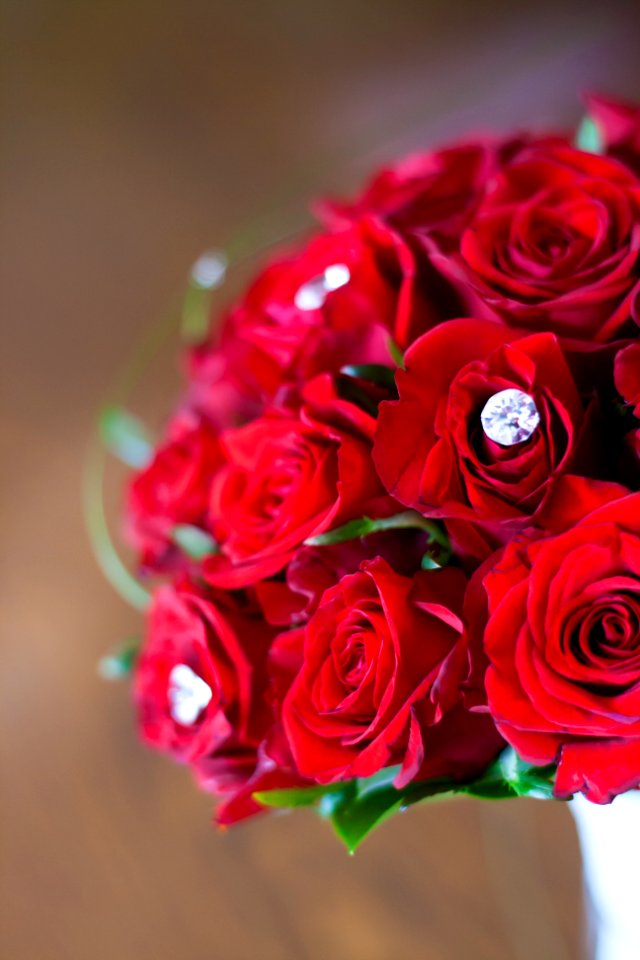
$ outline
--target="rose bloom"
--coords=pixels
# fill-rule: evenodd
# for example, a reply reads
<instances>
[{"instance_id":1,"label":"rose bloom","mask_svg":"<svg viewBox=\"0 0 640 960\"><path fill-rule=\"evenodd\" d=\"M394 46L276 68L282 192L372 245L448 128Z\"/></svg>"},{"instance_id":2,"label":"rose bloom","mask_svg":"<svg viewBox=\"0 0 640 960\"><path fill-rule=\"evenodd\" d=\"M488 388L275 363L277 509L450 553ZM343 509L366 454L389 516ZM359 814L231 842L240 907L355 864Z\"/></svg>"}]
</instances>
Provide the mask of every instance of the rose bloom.
<instances>
[{"instance_id":1,"label":"rose bloom","mask_svg":"<svg viewBox=\"0 0 640 960\"><path fill-rule=\"evenodd\" d=\"M237 426L260 414L263 407L259 397L248 395L246 389L239 383L234 367L232 351L206 342L197 345L188 350L185 359L187 383L183 404L202 420L210 425L212 430L217 433L224 429Z\"/></svg>"},{"instance_id":2,"label":"rose bloom","mask_svg":"<svg viewBox=\"0 0 640 960\"><path fill-rule=\"evenodd\" d=\"M636 173L640 173L640 108L633 104L595 94L588 94L585 99L589 115L593 120L602 139L606 152L633 169Z\"/></svg>"},{"instance_id":3,"label":"rose bloom","mask_svg":"<svg viewBox=\"0 0 640 960\"><path fill-rule=\"evenodd\" d=\"M503 168L461 239L461 261L466 281L474 286L487 305L509 324L536 330L546 329L570 339L601 343L620 335L639 317L640 275L638 265L640 250L640 182L628 169L613 159L586 153L558 144L547 144L525 150Z\"/></svg>"},{"instance_id":4,"label":"rose bloom","mask_svg":"<svg viewBox=\"0 0 640 960\"><path fill-rule=\"evenodd\" d=\"M489 607L484 637L484 653L490 662L485 681L489 709L502 734L525 760L541 765L559 762L555 785L556 796L565 797L581 791L593 802L603 803L640 784L640 494L624 495L624 488L575 478L561 482L545 519L551 534L530 542L512 542L483 578Z\"/></svg>"},{"instance_id":5,"label":"rose bloom","mask_svg":"<svg viewBox=\"0 0 640 960\"><path fill-rule=\"evenodd\" d=\"M345 364L390 363L389 342L393 339L402 349L416 336L448 315L448 289L437 276L432 282L419 271L412 247L401 237L373 218L366 218L335 233L316 235L299 251L274 261L261 272L240 302L229 313L223 327L219 348L227 358L228 374L247 395L271 399L284 383L303 383L321 372L336 372Z\"/></svg>"},{"instance_id":6,"label":"rose bloom","mask_svg":"<svg viewBox=\"0 0 640 960\"><path fill-rule=\"evenodd\" d=\"M532 520L557 477L575 466L590 418L585 412L564 354L554 334L542 333L515 339L516 333L496 323L458 319L425 334L406 354L406 369L396 372L400 400L382 403L375 440L374 459L380 476L388 491L403 503L429 516L484 523L500 541ZM486 436L481 421L481 411L492 396L508 388L522 391L533 399L541 421L528 439L504 447ZM594 433L589 430L587 437L593 457ZM482 555L482 544L476 549Z\"/></svg>"},{"instance_id":7,"label":"rose bloom","mask_svg":"<svg viewBox=\"0 0 640 960\"><path fill-rule=\"evenodd\" d=\"M173 586L164 585L155 592L149 614L146 638L135 669L134 694L142 736L149 744L170 754L176 759L190 763L215 756L227 774L253 754L270 722L270 712L266 703L268 649L274 633L253 605L236 595L203 590L183 579Z\"/></svg>"},{"instance_id":8,"label":"rose bloom","mask_svg":"<svg viewBox=\"0 0 640 960\"><path fill-rule=\"evenodd\" d=\"M222 552L206 560L203 573L209 582L231 589L257 582L282 571L305 540L357 517L394 514L398 505L385 495L370 458L375 418L337 395L332 378L322 377L308 385L302 406L298 411L275 410L241 428L224 432L220 439L228 461L213 480L209 523Z\"/></svg>"},{"instance_id":9,"label":"rose bloom","mask_svg":"<svg viewBox=\"0 0 640 960\"><path fill-rule=\"evenodd\" d=\"M299 773L323 783L359 776L368 777L387 765L402 764L394 783L398 788L417 778L446 777L462 780L478 775L503 745L489 716L469 713L462 707L460 688L466 669L466 652L462 639L461 611L466 579L460 570L422 571L411 579L398 574L381 558L365 563L359 572L346 576L328 591L304 630L304 662L284 701L281 717Z\"/></svg>"},{"instance_id":10,"label":"rose bloom","mask_svg":"<svg viewBox=\"0 0 640 960\"><path fill-rule=\"evenodd\" d=\"M170 422L165 441L156 449L151 461L145 468L133 475L128 491L125 515L125 535L138 554L142 568L148 570L166 570L185 563L173 541L175 527L182 524L203 527L207 515L212 477L223 461L217 435L205 422L188 412L181 412Z\"/></svg>"}]
</instances>

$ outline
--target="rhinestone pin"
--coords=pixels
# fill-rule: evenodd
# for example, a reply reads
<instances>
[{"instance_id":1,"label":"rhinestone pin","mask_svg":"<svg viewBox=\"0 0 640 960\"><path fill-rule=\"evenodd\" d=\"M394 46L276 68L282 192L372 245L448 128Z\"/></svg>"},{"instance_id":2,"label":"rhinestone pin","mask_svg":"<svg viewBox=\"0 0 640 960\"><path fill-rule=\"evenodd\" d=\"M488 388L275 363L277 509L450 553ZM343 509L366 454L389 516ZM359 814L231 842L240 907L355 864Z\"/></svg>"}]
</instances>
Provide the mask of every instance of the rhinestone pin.
<instances>
[{"instance_id":1,"label":"rhinestone pin","mask_svg":"<svg viewBox=\"0 0 640 960\"><path fill-rule=\"evenodd\" d=\"M184 726L191 726L196 722L201 712L209 703L212 697L212 691L208 684L200 677L186 664L177 664L172 669L169 676L168 695L170 706L170 713L173 720Z\"/></svg>"},{"instance_id":2,"label":"rhinestone pin","mask_svg":"<svg viewBox=\"0 0 640 960\"><path fill-rule=\"evenodd\" d=\"M324 305L327 295L345 285L349 282L351 276L349 268L343 264L334 264L326 268L322 273L300 286L295 295L294 302L296 308L302 311L310 311L319 309Z\"/></svg>"},{"instance_id":3,"label":"rhinestone pin","mask_svg":"<svg viewBox=\"0 0 640 960\"><path fill-rule=\"evenodd\" d=\"M533 435L540 422L540 415L533 399L529 394L514 388L495 393L486 403L481 414L482 427L486 436L501 446L513 446L526 441Z\"/></svg>"}]
</instances>

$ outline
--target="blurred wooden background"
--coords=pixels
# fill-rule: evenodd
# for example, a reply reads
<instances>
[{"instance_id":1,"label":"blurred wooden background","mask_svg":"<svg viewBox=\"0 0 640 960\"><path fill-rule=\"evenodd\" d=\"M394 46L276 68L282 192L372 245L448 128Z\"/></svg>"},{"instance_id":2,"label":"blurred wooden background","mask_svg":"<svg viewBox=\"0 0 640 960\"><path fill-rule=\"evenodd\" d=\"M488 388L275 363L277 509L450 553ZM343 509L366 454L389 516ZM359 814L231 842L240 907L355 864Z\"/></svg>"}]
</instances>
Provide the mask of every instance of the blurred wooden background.
<instances>
[{"instance_id":1,"label":"blurred wooden background","mask_svg":"<svg viewBox=\"0 0 640 960\"><path fill-rule=\"evenodd\" d=\"M3 370L1 512L2 669L0 673L2 956L12 960L391 960L409 956L429 960L565 960L579 956L580 887L577 849L568 812L560 805L525 802L495 806L463 801L415 810L383 828L350 860L322 824L308 815L273 818L220 836L209 828L209 800L197 794L186 773L138 746L125 689L100 682L94 669L100 654L137 629L137 620L103 581L88 550L81 517L80 470L93 415L123 357L180 291L190 264L202 249L224 241L258 214L303 204L307 196L350 184L372 162L397 150L466 131L529 122L573 123L579 113L576 93L588 86L640 97L639 15L637 2L505 2L478 0L94 0L2 0L2 189L0 275Z\"/></svg>"}]
</instances>

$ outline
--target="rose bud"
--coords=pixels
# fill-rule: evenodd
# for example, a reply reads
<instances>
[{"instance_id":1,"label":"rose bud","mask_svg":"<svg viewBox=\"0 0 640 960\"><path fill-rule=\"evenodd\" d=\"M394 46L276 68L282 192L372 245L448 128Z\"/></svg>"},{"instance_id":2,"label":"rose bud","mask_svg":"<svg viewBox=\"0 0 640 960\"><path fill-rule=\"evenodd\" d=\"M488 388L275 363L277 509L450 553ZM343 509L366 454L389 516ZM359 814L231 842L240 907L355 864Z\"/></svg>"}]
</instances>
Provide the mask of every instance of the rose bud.
<instances>
[{"instance_id":1,"label":"rose bud","mask_svg":"<svg viewBox=\"0 0 640 960\"><path fill-rule=\"evenodd\" d=\"M559 763L555 786L558 798L581 792L594 802L603 803L640 784L640 494L627 495L619 486L572 478L560 483L544 517L551 534L529 542L512 542L497 559L483 580L489 604L484 636L484 654L490 662L486 677L488 707L502 734L526 761L539 765ZM479 604L474 617L481 620L483 605Z\"/></svg>"},{"instance_id":2,"label":"rose bud","mask_svg":"<svg viewBox=\"0 0 640 960\"><path fill-rule=\"evenodd\" d=\"M150 463L132 477L128 491L125 520L125 535L138 554L141 567L145 570L165 570L185 566L185 559L173 537L177 526L186 525L203 528L207 514L212 477L224 461L217 436L207 424L192 414L184 412L174 418L169 426L166 438L156 451Z\"/></svg>"},{"instance_id":3,"label":"rose bud","mask_svg":"<svg viewBox=\"0 0 640 960\"><path fill-rule=\"evenodd\" d=\"M375 440L374 460L383 483L395 498L429 516L483 524L497 543L532 521L557 477L576 466L576 459L581 452L592 415L585 413L569 367L556 337L548 332L515 339L513 331L496 323L458 319L425 334L407 353L405 370L396 372L399 401L382 403ZM586 438L593 449L594 433L590 430Z\"/></svg>"},{"instance_id":4,"label":"rose bud","mask_svg":"<svg viewBox=\"0 0 640 960\"><path fill-rule=\"evenodd\" d=\"M558 144L545 144L523 151L502 170L461 239L461 261L466 277L489 307L510 325L537 330L550 330L567 339L601 343L623 335L639 318L640 182L629 170L613 159L586 153Z\"/></svg>"},{"instance_id":5,"label":"rose bud","mask_svg":"<svg viewBox=\"0 0 640 960\"><path fill-rule=\"evenodd\" d=\"M421 571L413 579L399 575L382 559L375 559L328 590L304 630L303 664L285 699L281 718L300 774L324 783L354 777L367 777L386 766L402 764L394 784L400 787L412 780L443 776L463 780L478 774L498 752L502 743L489 716L469 713L462 706L460 688L466 669L466 650L462 636L461 612L466 580L461 570Z\"/></svg>"}]
</instances>

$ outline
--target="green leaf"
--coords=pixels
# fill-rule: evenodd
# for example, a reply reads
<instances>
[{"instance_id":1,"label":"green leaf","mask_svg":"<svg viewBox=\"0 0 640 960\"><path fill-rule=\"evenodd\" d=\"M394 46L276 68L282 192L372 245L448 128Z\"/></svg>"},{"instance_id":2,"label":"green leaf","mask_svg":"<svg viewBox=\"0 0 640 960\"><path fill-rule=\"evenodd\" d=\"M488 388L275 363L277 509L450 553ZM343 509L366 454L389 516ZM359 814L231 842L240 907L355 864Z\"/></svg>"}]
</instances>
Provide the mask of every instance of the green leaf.
<instances>
[{"instance_id":1,"label":"green leaf","mask_svg":"<svg viewBox=\"0 0 640 960\"><path fill-rule=\"evenodd\" d=\"M392 787L386 787L357 798L344 804L337 805L331 816L331 823L336 834L346 846L350 854L353 854L362 841L378 826L402 808L402 794Z\"/></svg>"},{"instance_id":2,"label":"green leaf","mask_svg":"<svg viewBox=\"0 0 640 960\"><path fill-rule=\"evenodd\" d=\"M422 802L462 795L490 800L523 797L553 799L554 765L539 768L525 762L509 746L483 774L472 783L456 783L446 778L411 783L399 790L395 789L392 782L400 768L387 768L374 777L355 781L355 790L341 798L338 794L334 799L328 814L335 831L351 853L379 825L395 813Z\"/></svg>"},{"instance_id":3,"label":"green leaf","mask_svg":"<svg viewBox=\"0 0 640 960\"><path fill-rule=\"evenodd\" d=\"M344 525L326 533L309 538L304 543L309 546L325 546L337 544L369 535L377 531L376 521L365 517L348 522Z\"/></svg>"},{"instance_id":4,"label":"green leaf","mask_svg":"<svg viewBox=\"0 0 640 960\"><path fill-rule=\"evenodd\" d=\"M555 765L537 767L521 759L512 747L507 747L479 779L465 788L468 795L493 799L519 796L548 799L553 798L553 790L555 771Z\"/></svg>"},{"instance_id":5,"label":"green leaf","mask_svg":"<svg viewBox=\"0 0 640 960\"><path fill-rule=\"evenodd\" d=\"M405 370L404 355L400 348L394 340L390 338L387 344L390 356L397 366Z\"/></svg>"},{"instance_id":6,"label":"green leaf","mask_svg":"<svg viewBox=\"0 0 640 960\"><path fill-rule=\"evenodd\" d=\"M219 548L217 543L213 537L203 530L195 526L187 524L181 524L175 526L172 533L173 542L188 556L194 560L198 561L215 554L219 552Z\"/></svg>"},{"instance_id":7,"label":"green leaf","mask_svg":"<svg viewBox=\"0 0 640 960\"><path fill-rule=\"evenodd\" d=\"M329 820L336 834L351 854L372 831L394 814L418 803L462 795L491 800L519 797L553 798L554 765L538 768L524 761L508 746L481 776L471 783L457 783L447 778L411 783L398 790L393 784L401 766L386 767L369 778L360 778L340 783L257 793L253 796L265 806L288 807L316 806L320 815Z\"/></svg>"},{"instance_id":8,"label":"green leaf","mask_svg":"<svg viewBox=\"0 0 640 960\"><path fill-rule=\"evenodd\" d=\"M586 115L581 122L576 133L575 142L577 148L586 152L594 154L604 154L605 150L605 145L599 128L595 120L591 116Z\"/></svg>"},{"instance_id":9,"label":"green leaf","mask_svg":"<svg viewBox=\"0 0 640 960\"><path fill-rule=\"evenodd\" d=\"M351 521L344 525L327 532L307 539L304 544L312 546L326 546L340 543L366 536L378 532L399 529L420 529L427 533L430 541L439 544L442 548L450 551L449 541L445 531L438 524L423 517L415 511L410 510L388 517L375 520L365 517Z\"/></svg>"},{"instance_id":10,"label":"green leaf","mask_svg":"<svg viewBox=\"0 0 640 960\"><path fill-rule=\"evenodd\" d=\"M368 381L388 388L395 389L395 374L393 368L380 364L366 364L362 365L348 365L341 368L340 373L344 376L356 379Z\"/></svg>"},{"instance_id":11,"label":"green leaf","mask_svg":"<svg viewBox=\"0 0 640 960\"><path fill-rule=\"evenodd\" d=\"M119 407L111 406L103 410L99 419L99 431L103 443L110 452L128 466L135 468L142 468L150 461L153 450L153 444L143 424L135 417Z\"/></svg>"},{"instance_id":12,"label":"green leaf","mask_svg":"<svg viewBox=\"0 0 640 960\"><path fill-rule=\"evenodd\" d=\"M346 846L350 854L353 854L362 841L377 827L396 813L420 801L454 793L450 780L435 780L427 782L410 784L405 788L398 790L393 785L393 781L400 769L399 765L384 769L372 777L355 781L355 792L336 803L330 813L330 819L335 832Z\"/></svg>"},{"instance_id":13,"label":"green leaf","mask_svg":"<svg viewBox=\"0 0 640 960\"><path fill-rule=\"evenodd\" d=\"M132 671L139 654L141 644L139 639L136 638L129 641L124 645L110 654L102 658L99 662L98 669L100 674L104 679L113 680L118 680L129 676Z\"/></svg>"},{"instance_id":14,"label":"green leaf","mask_svg":"<svg viewBox=\"0 0 640 960\"><path fill-rule=\"evenodd\" d=\"M402 794L393 788L392 782L401 767L395 766L383 769L370 778L359 778L349 782L351 789L343 794L338 793L324 797L320 806L320 814L330 820L335 833L352 855L361 841L380 823L398 809L401 803Z\"/></svg>"},{"instance_id":15,"label":"green leaf","mask_svg":"<svg viewBox=\"0 0 640 960\"><path fill-rule=\"evenodd\" d=\"M308 787L269 790L255 792L252 797L265 806L281 808L294 808L313 805L321 801L324 797L333 795L340 796L346 795L352 788L353 781L342 782L323 785L315 785Z\"/></svg>"}]
</instances>

